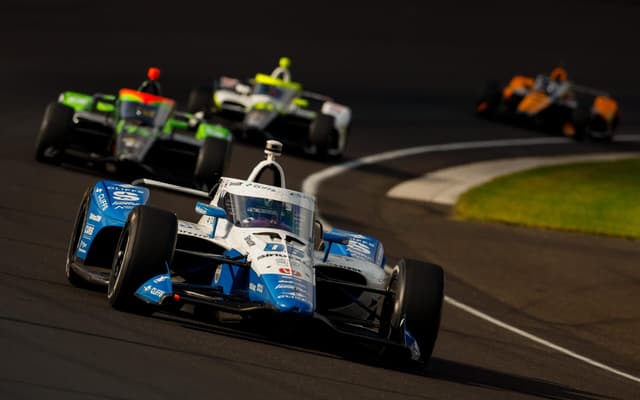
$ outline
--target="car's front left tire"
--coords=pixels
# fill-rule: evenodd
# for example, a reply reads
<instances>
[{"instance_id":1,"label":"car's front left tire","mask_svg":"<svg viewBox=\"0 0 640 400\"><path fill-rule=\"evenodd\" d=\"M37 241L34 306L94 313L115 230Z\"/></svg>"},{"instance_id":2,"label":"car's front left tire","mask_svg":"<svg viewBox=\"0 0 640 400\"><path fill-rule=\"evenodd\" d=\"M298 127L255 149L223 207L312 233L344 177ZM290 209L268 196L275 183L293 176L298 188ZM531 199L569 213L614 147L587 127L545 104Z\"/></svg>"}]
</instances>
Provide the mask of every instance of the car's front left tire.
<instances>
[{"instance_id":1,"label":"car's front left tire","mask_svg":"<svg viewBox=\"0 0 640 400\"><path fill-rule=\"evenodd\" d=\"M75 257L87 218L91 193L92 193L92 188L88 188L84 193L79 207L77 212L73 230L69 243L66 261L66 275L67 279L73 286L80 287L88 285L88 283L73 269L73 265L75 262Z\"/></svg>"},{"instance_id":2,"label":"car's front left tire","mask_svg":"<svg viewBox=\"0 0 640 400\"><path fill-rule=\"evenodd\" d=\"M309 127L309 141L311 145L315 146L316 150L316 155L320 158L327 158L328 152L334 131L335 119L333 116L324 114L318 114L314 120L311 123Z\"/></svg>"},{"instance_id":3,"label":"car's front left tire","mask_svg":"<svg viewBox=\"0 0 640 400\"><path fill-rule=\"evenodd\" d=\"M485 86L476 104L476 114L479 116L489 118L495 114L499 107L502 100L502 89L498 81L488 81Z\"/></svg>"},{"instance_id":4,"label":"car's front left tire","mask_svg":"<svg viewBox=\"0 0 640 400\"><path fill-rule=\"evenodd\" d=\"M55 164L60 162L69 143L69 139L72 128L72 121L74 114L74 110L66 105L56 102L50 102L47 107L36 139L35 157L37 161Z\"/></svg>"},{"instance_id":5,"label":"car's front left tire","mask_svg":"<svg viewBox=\"0 0 640 400\"><path fill-rule=\"evenodd\" d=\"M141 205L134 208L130 214L120 236L115 253L107 291L107 297L112 307L123 311L138 312L149 310L145 303L136 297L135 293L141 285L153 277L167 272L168 267L172 262L177 236L177 218L175 214L149 206Z\"/></svg>"}]
</instances>

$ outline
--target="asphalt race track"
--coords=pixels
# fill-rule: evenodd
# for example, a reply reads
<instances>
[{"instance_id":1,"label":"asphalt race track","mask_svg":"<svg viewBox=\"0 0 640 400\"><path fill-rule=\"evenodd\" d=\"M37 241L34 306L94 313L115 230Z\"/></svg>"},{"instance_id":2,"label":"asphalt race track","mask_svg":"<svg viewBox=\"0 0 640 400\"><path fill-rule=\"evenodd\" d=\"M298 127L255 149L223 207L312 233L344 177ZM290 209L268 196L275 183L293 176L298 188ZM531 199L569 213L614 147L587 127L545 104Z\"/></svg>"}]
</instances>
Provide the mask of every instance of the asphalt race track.
<instances>
[{"instance_id":1,"label":"asphalt race track","mask_svg":"<svg viewBox=\"0 0 640 400\"><path fill-rule=\"evenodd\" d=\"M313 337L271 335L156 313L150 319L111 310L103 292L72 288L64 277L64 257L76 210L84 189L105 175L74 167L53 167L37 163L33 158L34 139L46 105L65 89L111 93L123 86L138 86L150 64L162 68L163 91L184 104L190 88L222 74L248 77L259 70L270 71L282 54L292 57L294 79L352 106L355 118L345 159L411 146L464 141L537 137L545 134L475 119L473 112L474 98L486 79L550 70L558 61L566 64L572 81L608 90L621 101L621 134L640 134L640 54L637 49L639 7L633 1L539 1L530 9L507 0L489 4L464 0L433 6L419 2L365 3L257 2L245 4L206 2L157 3L146 8L136 2L7 1L0 6L0 88L0 178L0 399L125 399L222 398L343 399L534 399L576 400L640 398L640 384L589 365L501 329L447 304L433 359L423 373L386 369L359 351ZM436 169L471 161L533 155L640 150L640 145L616 142L608 144L586 143L433 153L394 160L351 171L322 183L318 201L324 217L334 225L374 235L384 242L388 255L435 261L445 267L447 295L538 336L634 376L640 375L640 247L636 241L450 220L447 209L425 204L388 199L383 196L392 185ZM329 165L292 155L282 158L289 185L299 190L303 178ZM262 154L262 149L240 144L235 147L229 176L245 177ZM175 209L180 217L192 217L190 200L159 196L158 204Z\"/></svg>"}]
</instances>

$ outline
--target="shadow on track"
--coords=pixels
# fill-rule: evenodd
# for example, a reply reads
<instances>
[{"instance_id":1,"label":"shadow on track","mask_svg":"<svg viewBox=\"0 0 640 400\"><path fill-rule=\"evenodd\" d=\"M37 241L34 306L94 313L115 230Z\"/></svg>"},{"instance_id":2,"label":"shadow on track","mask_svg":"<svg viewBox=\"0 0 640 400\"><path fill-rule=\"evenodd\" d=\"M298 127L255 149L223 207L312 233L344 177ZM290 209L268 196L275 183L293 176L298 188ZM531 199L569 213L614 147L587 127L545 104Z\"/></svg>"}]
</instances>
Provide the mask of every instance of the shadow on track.
<instances>
[{"instance_id":1,"label":"shadow on track","mask_svg":"<svg viewBox=\"0 0 640 400\"><path fill-rule=\"evenodd\" d=\"M211 325L190 321L181 321L182 326L188 329L229 336L236 338L260 343L285 349L328 358L335 358L364 365L436 380L446 381L464 385L511 392L553 400L603 400L616 398L575 389L568 386L549 381L531 378L435 357L431 358L426 366L402 366L391 364L375 354L375 350L359 343L347 340L335 334L326 335L325 332L313 331L301 335L297 332L277 332L271 329L266 335L261 333L259 329L245 329L239 324L240 329L224 327L220 325ZM395 394L404 393L372 386L350 383L352 385L370 388ZM342 382L338 379L332 379L319 376L312 376L317 379ZM279 369L283 372L300 375L299 371ZM173 317L155 316L170 321Z\"/></svg>"},{"instance_id":2,"label":"shadow on track","mask_svg":"<svg viewBox=\"0 0 640 400\"><path fill-rule=\"evenodd\" d=\"M11 397L6 398L19 398L14 396L17 394L10 388L14 387L21 388L27 388L31 393L40 392L44 398L49 398L55 394L63 394L65 399L87 399L124 400L128 399L130 397L117 397L100 394L97 390L93 392L76 390L65 387L61 384L59 385L45 384L32 381L16 380L14 379L0 378L0 394L4 393Z\"/></svg>"},{"instance_id":3,"label":"shadow on track","mask_svg":"<svg viewBox=\"0 0 640 400\"><path fill-rule=\"evenodd\" d=\"M338 359L424 378L451 382L459 384L535 396L552 400L592 400L613 398L574 389L570 387L552 382L520 376L435 357L430 360L427 368L397 367L386 363L369 349L334 335L326 335L318 330L305 334L286 330L275 333L271 328L265 335L261 330L250 326L246 329L243 323L219 324L211 324L185 318L187 313L174 314L155 313L153 319L179 325L186 329L244 340L320 357ZM253 361L231 358L200 351L190 350L178 347L154 344L98 333L6 316L0 316L0 320L7 322L90 337L173 353L205 358L218 363L241 365L259 370L267 370L289 375L315 379L329 383L336 383L369 389L394 395L411 395L411 397L430 398L429 396L420 396L370 384L355 383L341 378L336 378L302 372L293 367L289 368L277 367ZM64 388L51 387L54 391L65 390ZM20 384L35 385L28 382L12 382Z\"/></svg>"},{"instance_id":4,"label":"shadow on track","mask_svg":"<svg viewBox=\"0 0 640 400\"><path fill-rule=\"evenodd\" d=\"M534 379L471 365L434 357L430 361L426 375L431 378L472 386L507 391L554 400L582 400L611 399L615 398L574 389L564 385L544 380Z\"/></svg>"}]
</instances>

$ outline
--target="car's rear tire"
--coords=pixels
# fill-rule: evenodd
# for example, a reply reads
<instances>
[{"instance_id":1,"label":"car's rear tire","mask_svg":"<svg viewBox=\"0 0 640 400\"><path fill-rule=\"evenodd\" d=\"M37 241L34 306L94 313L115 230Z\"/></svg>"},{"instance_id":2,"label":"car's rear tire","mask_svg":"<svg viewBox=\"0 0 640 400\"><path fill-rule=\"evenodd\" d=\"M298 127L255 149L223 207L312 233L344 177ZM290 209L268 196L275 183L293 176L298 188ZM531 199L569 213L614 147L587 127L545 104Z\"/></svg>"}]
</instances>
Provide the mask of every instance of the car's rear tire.
<instances>
[{"instance_id":1,"label":"car's rear tire","mask_svg":"<svg viewBox=\"0 0 640 400\"><path fill-rule=\"evenodd\" d=\"M187 105L187 110L189 113L204 112L206 116L210 114L213 107L213 91L211 87L203 86L191 90L189 95Z\"/></svg>"},{"instance_id":2,"label":"car's rear tire","mask_svg":"<svg viewBox=\"0 0 640 400\"><path fill-rule=\"evenodd\" d=\"M611 143L614 139L616 129L618 124L619 116L615 115L612 120L612 121L606 124L606 132L604 132L604 135L592 135L592 139L598 142L607 143Z\"/></svg>"},{"instance_id":3,"label":"car's rear tire","mask_svg":"<svg viewBox=\"0 0 640 400\"><path fill-rule=\"evenodd\" d=\"M224 172L230 158L231 142L225 139L215 138L210 137L205 139L199 151L194 172L194 179L197 186L204 190L210 190Z\"/></svg>"},{"instance_id":4,"label":"car's rear tire","mask_svg":"<svg viewBox=\"0 0 640 400\"><path fill-rule=\"evenodd\" d=\"M334 133L335 119L333 116L319 113L311 123L309 129L309 140L310 144L315 146L317 156L320 158L326 158L328 154L328 150L331 143L332 135Z\"/></svg>"},{"instance_id":5,"label":"car's rear tire","mask_svg":"<svg viewBox=\"0 0 640 400\"><path fill-rule=\"evenodd\" d=\"M63 104L56 102L52 102L47 105L45 112L36 140L35 157L37 161L55 164L60 162L64 153L65 148L68 146L70 134L72 129L72 120L74 113L73 109Z\"/></svg>"},{"instance_id":6,"label":"car's rear tire","mask_svg":"<svg viewBox=\"0 0 640 400\"><path fill-rule=\"evenodd\" d=\"M386 325L386 334L389 339L406 345L404 335L405 329L412 334L418 345L420 352L420 361L426 363L432 354L439 330L444 293L444 273L442 268L438 265L407 259L409 260L400 260L393 270L389 287L396 295L385 304L387 309L383 311L383 330Z\"/></svg>"},{"instance_id":7,"label":"car's rear tire","mask_svg":"<svg viewBox=\"0 0 640 400\"><path fill-rule=\"evenodd\" d=\"M82 238L83 229L86 223L88 213L90 198L92 192L92 188L88 188L84 193L83 197L77 212L73 230L69 243L66 261L66 275L67 279L73 286L80 287L88 286L88 282L83 279L72 267L75 262L75 256L81 236Z\"/></svg>"},{"instance_id":8,"label":"car's rear tire","mask_svg":"<svg viewBox=\"0 0 640 400\"><path fill-rule=\"evenodd\" d=\"M618 129L619 119L619 115L617 112L616 114L613 118L608 127L608 135L602 139L606 142L612 142L616 133L617 127Z\"/></svg>"},{"instance_id":9,"label":"car's rear tire","mask_svg":"<svg viewBox=\"0 0 640 400\"><path fill-rule=\"evenodd\" d=\"M177 218L175 214L159 209L143 205L135 207L131 212L124 227L117 245L107 291L107 297L112 307L123 311L138 312L143 312L151 310L144 302L135 296L136 290L144 283L153 277L167 272L168 265L172 262L177 236Z\"/></svg>"},{"instance_id":10,"label":"car's rear tire","mask_svg":"<svg viewBox=\"0 0 640 400\"><path fill-rule=\"evenodd\" d=\"M571 114L571 119L573 124L575 128L575 133L573 139L579 142L584 140L590 136L590 111L579 108L574 110Z\"/></svg>"}]
</instances>

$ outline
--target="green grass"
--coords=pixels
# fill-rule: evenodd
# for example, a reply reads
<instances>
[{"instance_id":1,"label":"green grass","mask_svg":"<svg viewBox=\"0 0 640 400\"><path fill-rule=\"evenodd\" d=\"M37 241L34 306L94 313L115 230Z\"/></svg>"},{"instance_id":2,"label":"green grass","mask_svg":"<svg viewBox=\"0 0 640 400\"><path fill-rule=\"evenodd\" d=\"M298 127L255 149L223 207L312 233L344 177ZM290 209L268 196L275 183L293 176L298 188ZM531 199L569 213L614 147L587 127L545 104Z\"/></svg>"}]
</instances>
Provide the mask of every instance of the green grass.
<instances>
[{"instance_id":1,"label":"green grass","mask_svg":"<svg viewBox=\"0 0 640 400\"><path fill-rule=\"evenodd\" d=\"M497 178L466 193L461 196L454 210L455 218L509 223L535 227L556 229L634 238L640 238L640 158L606 162L588 162L569 165L542 167Z\"/></svg>"}]
</instances>

